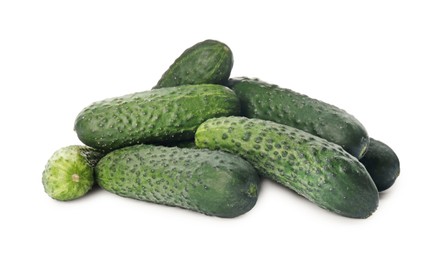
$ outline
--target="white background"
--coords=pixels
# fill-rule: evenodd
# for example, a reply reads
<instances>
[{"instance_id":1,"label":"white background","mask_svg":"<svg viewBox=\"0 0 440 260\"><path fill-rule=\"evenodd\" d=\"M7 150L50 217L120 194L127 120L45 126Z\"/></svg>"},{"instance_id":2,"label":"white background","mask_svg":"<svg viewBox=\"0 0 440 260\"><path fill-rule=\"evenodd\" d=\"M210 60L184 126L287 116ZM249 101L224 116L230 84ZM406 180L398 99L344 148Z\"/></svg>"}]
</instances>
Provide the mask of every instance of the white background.
<instances>
[{"instance_id":1,"label":"white background","mask_svg":"<svg viewBox=\"0 0 440 260\"><path fill-rule=\"evenodd\" d=\"M0 114L1 161L0 232L1 242L0 259L319 259L439 259L439 145L439 95L436 91L440 85L440 5L438 1L389 1L385 0L355 1L159 1L33 1L0 1ZM56 202L44 193L41 175L47 160L57 148L79 143L73 128L74 119L80 110L94 101L151 88L170 64L187 48L207 38L219 40L229 45L234 54L235 62L231 76L246 76L255 77L336 105L354 115L364 124L370 135L390 145L400 157L401 174L393 188L381 194L379 209L367 220L348 219L325 211L290 191L268 181L264 181L258 202L250 212L235 219L224 219L206 216L190 211L121 198L101 190L95 190L82 199L70 202Z\"/></svg>"}]
</instances>

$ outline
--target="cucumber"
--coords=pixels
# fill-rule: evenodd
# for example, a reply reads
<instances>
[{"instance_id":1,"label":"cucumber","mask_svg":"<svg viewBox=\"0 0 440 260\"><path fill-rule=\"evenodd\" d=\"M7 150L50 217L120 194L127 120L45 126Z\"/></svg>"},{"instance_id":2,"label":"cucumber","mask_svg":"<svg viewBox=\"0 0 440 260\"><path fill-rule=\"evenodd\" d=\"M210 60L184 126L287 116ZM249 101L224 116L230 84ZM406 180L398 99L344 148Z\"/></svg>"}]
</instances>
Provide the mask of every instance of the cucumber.
<instances>
[{"instance_id":1,"label":"cucumber","mask_svg":"<svg viewBox=\"0 0 440 260\"><path fill-rule=\"evenodd\" d=\"M256 203L259 187L259 178L254 168L240 157L219 151L159 146L141 144L127 147L111 152L101 159L96 167L96 176L98 184L104 189L120 196L151 202L164 205L180 207L209 215L228 218L236 217L249 211Z\"/></svg>"},{"instance_id":2,"label":"cucumber","mask_svg":"<svg viewBox=\"0 0 440 260\"><path fill-rule=\"evenodd\" d=\"M161 77L154 89L184 85L201 84L211 83L212 84L226 84L231 72L233 65L233 56L232 52L228 46L221 42L213 40L207 40L198 43L184 51Z\"/></svg>"},{"instance_id":3,"label":"cucumber","mask_svg":"<svg viewBox=\"0 0 440 260\"><path fill-rule=\"evenodd\" d=\"M400 163L397 155L389 146L382 142L372 138L370 138L370 144L368 150L363 158L360 159L360 162L364 165L371 176L377 187L378 191L383 191L391 187L395 182L397 178L400 174Z\"/></svg>"},{"instance_id":4,"label":"cucumber","mask_svg":"<svg viewBox=\"0 0 440 260\"><path fill-rule=\"evenodd\" d=\"M236 93L240 100L241 105L242 115L249 118L255 118L272 121L297 128L342 146L345 150L357 158L361 158L367 149L369 138L366 130L362 124L354 117L343 110L334 106L298 93L288 89L281 88L277 86L257 79L252 79L243 77L231 79L227 85Z\"/></svg>"},{"instance_id":5,"label":"cucumber","mask_svg":"<svg viewBox=\"0 0 440 260\"><path fill-rule=\"evenodd\" d=\"M71 145L58 149L51 157L46 164L42 179L44 190L51 198L62 201L66 201L76 199L84 196L92 187L94 183L94 167L103 154L89 147L78 145Z\"/></svg>"},{"instance_id":6,"label":"cucumber","mask_svg":"<svg viewBox=\"0 0 440 260\"><path fill-rule=\"evenodd\" d=\"M340 146L295 128L265 120L230 116L232 117L211 118L198 127L195 137L196 146L200 148L217 149L238 155L250 162L260 174L289 188L321 207L341 215L354 218L365 218L371 215L376 209L378 205L378 192L374 183L363 165L354 157L345 151Z\"/></svg>"},{"instance_id":7,"label":"cucumber","mask_svg":"<svg viewBox=\"0 0 440 260\"><path fill-rule=\"evenodd\" d=\"M208 118L239 114L239 101L233 91L224 86L212 84L202 84L200 85L190 85L140 92L120 97L103 100L92 104L81 111L76 119L74 128L79 138L85 145L104 151L109 151L131 145L142 143L154 143L187 140L193 139L197 127Z\"/></svg>"}]
</instances>

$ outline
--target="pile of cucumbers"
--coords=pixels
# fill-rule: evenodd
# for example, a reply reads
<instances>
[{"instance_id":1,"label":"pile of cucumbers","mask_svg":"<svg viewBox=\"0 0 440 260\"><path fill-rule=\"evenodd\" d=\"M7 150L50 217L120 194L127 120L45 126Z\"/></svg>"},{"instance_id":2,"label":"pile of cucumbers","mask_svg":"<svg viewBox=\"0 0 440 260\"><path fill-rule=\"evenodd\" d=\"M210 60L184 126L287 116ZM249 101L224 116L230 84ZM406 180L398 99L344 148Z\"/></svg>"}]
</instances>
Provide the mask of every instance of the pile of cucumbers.
<instances>
[{"instance_id":1,"label":"pile of cucumbers","mask_svg":"<svg viewBox=\"0 0 440 260\"><path fill-rule=\"evenodd\" d=\"M70 145L57 150L47 162L42 178L45 192L54 199L63 201L72 200L84 196L96 184L105 190L121 196L160 204L184 208L208 215L229 218L241 215L251 210L257 201L261 179L266 178L287 187L319 206L343 216L354 218L367 218L377 209L379 197L378 193L391 187L400 173L399 159L389 146L368 136L366 129L355 117L335 106L254 78L230 78L233 62L232 50L225 44L214 40L206 40L186 49L175 61L151 90L126 95L95 102L83 109L76 118L74 128L83 145Z\"/></svg>"}]
</instances>

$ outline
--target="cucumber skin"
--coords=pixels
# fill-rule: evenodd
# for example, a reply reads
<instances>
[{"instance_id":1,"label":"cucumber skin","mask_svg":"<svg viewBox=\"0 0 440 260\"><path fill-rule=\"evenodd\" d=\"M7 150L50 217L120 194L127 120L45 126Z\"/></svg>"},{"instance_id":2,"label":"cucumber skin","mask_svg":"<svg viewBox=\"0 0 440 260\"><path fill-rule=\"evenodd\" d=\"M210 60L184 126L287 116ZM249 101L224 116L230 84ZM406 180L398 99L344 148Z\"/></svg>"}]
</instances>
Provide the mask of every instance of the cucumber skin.
<instances>
[{"instance_id":1,"label":"cucumber skin","mask_svg":"<svg viewBox=\"0 0 440 260\"><path fill-rule=\"evenodd\" d=\"M141 144L113 151L100 160L96 168L97 183L106 190L121 196L169 206L175 206L214 216L229 218L236 217L249 211L256 203L259 187L259 176L251 165L239 157L219 151L212 151L208 150L158 146Z\"/></svg>"},{"instance_id":2,"label":"cucumber skin","mask_svg":"<svg viewBox=\"0 0 440 260\"><path fill-rule=\"evenodd\" d=\"M368 149L364 157L359 160L365 167L371 176L376 185L379 192L386 190L392 186L395 182L397 178L400 174L400 162L397 155L389 146L382 142L374 139L370 137L370 144Z\"/></svg>"},{"instance_id":3,"label":"cucumber skin","mask_svg":"<svg viewBox=\"0 0 440 260\"><path fill-rule=\"evenodd\" d=\"M72 145L70 146L63 147L54 152L48 161L43 172L42 182L46 193L53 199L63 201L73 200L82 197L93 187L94 181L94 167L103 154L89 147L78 145Z\"/></svg>"},{"instance_id":4,"label":"cucumber skin","mask_svg":"<svg viewBox=\"0 0 440 260\"><path fill-rule=\"evenodd\" d=\"M357 159L346 152L339 146L295 128L259 119L249 119L242 117L222 117L207 120L197 130L195 138L197 147L219 150L239 155L252 164L261 175L279 183L293 190L323 208L341 215L354 218L368 218L378 207L378 192L371 178L365 168Z\"/></svg>"},{"instance_id":5,"label":"cucumber skin","mask_svg":"<svg viewBox=\"0 0 440 260\"><path fill-rule=\"evenodd\" d=\"M297 128L342 146L345 150L357 158L361 158L367 149L369 140L368 133L362 124L353 116L341 109L334 106L298 93L288 89L280 88L279 86L255 79L243 77L239 78L230 79L228 86L236 93L240 100L242 116L267 120Z\"/></svg>"},{"instance_id":6,"label":"cucumber skin","mask_svg":"<svg viewBox=\"0 0 440 260\"><path fill-rule=\"evenodd\" d=\"M204 40L185 50L174 62L164 74L153 89L178 86L182 85L203 84L209 83L214 84L226 84L231 72L233 65L233 54L229 47L224 43L214 40Z\"/></svg>"},{"instance_id":7,"label":"cucumber skin","mask_svg":"<svg viewBox=\"0 0 440 260\"><path fill-rule=\"evenodd\" d=\"M108 99L94 103L82 110L76 118L74 128L80 140L86 145L106 152L127 146L142 143L172 142L193 139L197 127L208 118L239 114L239 101L233 91L224 86L211 84L202 84L200 85L191 85L140 92L120 97Z\"/></svg>"}]
</instances>

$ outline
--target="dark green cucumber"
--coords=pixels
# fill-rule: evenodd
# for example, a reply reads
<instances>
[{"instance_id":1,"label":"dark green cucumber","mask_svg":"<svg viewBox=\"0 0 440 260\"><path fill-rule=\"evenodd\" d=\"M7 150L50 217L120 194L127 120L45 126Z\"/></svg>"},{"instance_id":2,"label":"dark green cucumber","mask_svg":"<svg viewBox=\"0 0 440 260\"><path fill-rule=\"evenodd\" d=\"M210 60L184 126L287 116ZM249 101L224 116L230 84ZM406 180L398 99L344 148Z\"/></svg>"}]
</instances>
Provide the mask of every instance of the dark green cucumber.
<instances>
[{"instance_id":1,"label":"dark green cucumber","mask_svg":"<svg viewBox=\"0 0 440 260\"><path fill-rule=\"evenodd\" d=\"M398 158L394 151L390 147L384 143L380 141L370 138L370 142L369 147L364 157L359 160L366 168L375 183L378 190L383 191L391 187L400 173L400 163Z\"/></svg>"},{"instance_id":2,"label":"dark green cucumber","mask_svg":"<svg viewBox=\"0 0 440 260\"><path fill-rule=\"evenodd\" d=\"M208 118L222 116L239 114L239 100L233 92L225 86L210 84L201 85L191 85L146 91L115 98L108 99L94 103L80 112L76 119L74 128L80 140L87 145L101 150L108 151L135 144L144 143L152 143L188 140L193 139L197 127Z\"/></svg>"},{"instance_id":3,"label":"dark green cucumber","mask_svg":"<svg viewBox=\"0 0 440 260\"><path fill-rule=\"evenodd\" d=\"M287 89L255 79L243 78L237 78L229 80L228 86L235 91L240 100L242 115L246 117L268 120L297 128L342 146L345 150L357 158L361 158L367 149L369 139L367 132L364 127L356 118L344 111L334 106Z\"/></svg>"},{"instance_id":4,"label":"dark green cucumber","mask_svg":"<svg viewBox=\"0 0 440 260\"><path fill-rule=\"evenodd\" d=\"M196 145L200 148L218 149L238 155L250 162L261 175L277 182L293 190L321 207L341 215L354 218L365 218L371 215L376 209L378 205L378 192L371 178L363 165L354 157L337 145L298 129L269 121L257 119L250 119L243 117L223 117L206 120L198 129L195 136Z\"/></svg>"},{"instance_id":5,"label":"dark green cucumber","mask_svg":"<svg viewBox=\"0 0 440 260\"><path fill-rule=\"evenodd\" d=\"M231 72L233 65L233 56L229 47L225 44L221 42L213 40L205 40L194 45L186 50L180 55L163 75L157 84L153 89L161 88L192 84L204 84L208 83L215 84L226 84Z\"/></svg>"},{"instance_id":6,"label":"dark green cucumber","mask_svg":"<svg viewBox=\"0 0 440 260\"><path fill-rule=\"evenodd\" d=\"M113 151L100 160L96 168L97 183L106 190L121 196L166 205L179 207L210 215L229 218L238 216L249 211L256 203L259 187L259 177L253 167L247 162L237 156L218 151L147 145L137 145Z\"/></svg>"},{"instance_id":7,"label":"dark green cucumber","mask_svg":"<svg viewBox=\"0 0 440 260\"><path fill-rule=\"evenodd\" d=\"M75 145L59 148L51 157L46 164L42 179L43 185L46 193L54 199L62 201L77 199L85 195L92 187L94 183L94 167L103 154L90 147Z\"/></svg>"}]
</instances>

